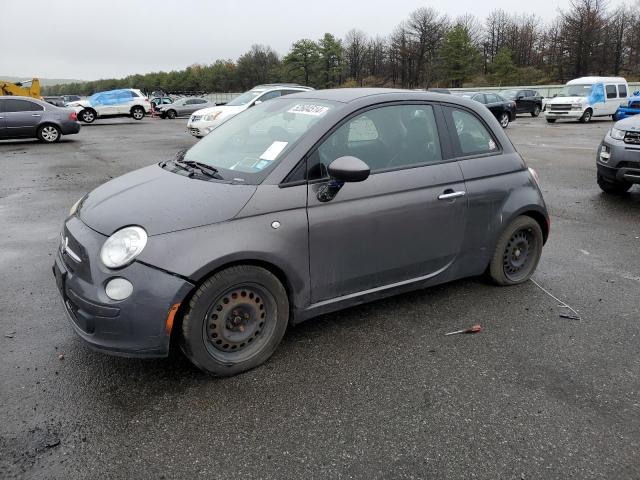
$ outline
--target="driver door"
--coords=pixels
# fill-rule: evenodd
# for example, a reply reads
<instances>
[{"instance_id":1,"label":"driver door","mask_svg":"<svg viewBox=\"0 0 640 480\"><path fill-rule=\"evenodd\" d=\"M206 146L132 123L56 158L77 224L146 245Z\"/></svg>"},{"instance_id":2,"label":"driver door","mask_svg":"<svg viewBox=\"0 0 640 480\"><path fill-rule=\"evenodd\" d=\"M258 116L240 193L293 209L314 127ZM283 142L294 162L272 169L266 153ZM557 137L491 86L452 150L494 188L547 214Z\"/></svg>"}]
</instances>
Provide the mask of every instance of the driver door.
<instances>
[{"instance_id":1,"label":"driver door","mask_svg":"<svg viewBox=\"0 0 640 480\"><path fill-rule=\"evenodd\" d=\"M420 281L446 272L458 254L464 233L466 210L465 186L458 163L450 160L440 131L446 133L441 115L440 107L427 104L399 104L371 109L346 121L311 154L307 161L309 241L310 255L311 299L314 303L405 282ZM337 158L348 155L357 157L369 165L372 175L361 183L345 183L334 198L322 202L317 193L329 180L326 173L328 165Z\"/></svg>"}]
</instances>

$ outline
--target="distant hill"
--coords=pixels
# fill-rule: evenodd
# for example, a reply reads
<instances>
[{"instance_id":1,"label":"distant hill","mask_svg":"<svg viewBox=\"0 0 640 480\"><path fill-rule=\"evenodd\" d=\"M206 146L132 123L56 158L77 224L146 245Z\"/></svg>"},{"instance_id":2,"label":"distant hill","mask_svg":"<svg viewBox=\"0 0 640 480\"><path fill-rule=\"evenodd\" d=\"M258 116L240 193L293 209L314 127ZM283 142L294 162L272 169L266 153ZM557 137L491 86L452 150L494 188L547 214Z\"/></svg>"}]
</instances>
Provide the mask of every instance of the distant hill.
<instances>
[{"instance_id":1,"label":"distant hill","mask_svg":"<svg viewBox=\"0 0 640 480\"><path fill-rule=\"evenodd\" d=\"M63 79L43 78L41 77L39 78L41 86L45 86L61 84L77 83L84 82L84 80L72 79ZM12 82L24 81L25 80L29 80L33 77L25 76L20 77L12 76L7 76L0 74L0 80Z\"/></svg>"}]
</instances>

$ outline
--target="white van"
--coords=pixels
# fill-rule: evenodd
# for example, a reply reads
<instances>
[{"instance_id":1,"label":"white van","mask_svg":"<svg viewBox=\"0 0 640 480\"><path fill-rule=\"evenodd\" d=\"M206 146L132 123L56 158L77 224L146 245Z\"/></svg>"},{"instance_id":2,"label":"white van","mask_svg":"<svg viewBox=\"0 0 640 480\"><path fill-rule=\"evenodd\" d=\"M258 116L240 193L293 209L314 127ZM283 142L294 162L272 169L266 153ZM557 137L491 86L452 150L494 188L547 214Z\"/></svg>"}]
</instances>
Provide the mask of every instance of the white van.
<instances>
[{"instance_id":1,"label":"white van","mask_svg":"<svg viewBox=\"0 0 640 480\"><path fill-rule=\"evenodd\" d=\"M623 77L591 77L583 77L569 81L558 94L546 102L544 113L547 122L553 123L558 119L576 119L583 123L588 122L594 117L613 116L619 106L627 101L628 93L628 83Z\"/></svg>"}]
</instances>

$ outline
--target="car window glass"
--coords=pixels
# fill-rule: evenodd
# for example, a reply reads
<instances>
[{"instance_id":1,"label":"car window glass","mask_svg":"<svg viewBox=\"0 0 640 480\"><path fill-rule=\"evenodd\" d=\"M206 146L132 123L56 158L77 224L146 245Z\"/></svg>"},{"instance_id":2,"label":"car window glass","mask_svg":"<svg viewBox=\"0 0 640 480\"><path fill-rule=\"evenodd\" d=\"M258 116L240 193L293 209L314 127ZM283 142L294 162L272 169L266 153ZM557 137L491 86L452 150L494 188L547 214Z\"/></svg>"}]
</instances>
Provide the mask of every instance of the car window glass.
<instances>
[{"instance_id":1,"label":"car window glass","mask_svg":"<svg viewBox=\"0 0 640 480\"><path fill-rule=\"evenodd\" d=\"M281 91L274 91L268 92L263 95L256 100L258 100L263 102L280 96L281 95Z\"/></svg>"},{"instance_id":2,"label":"car window glass","mask_svg":"<svg viewBox=\"0 0 640 480\"><path fill-rule=\"evenodd\" d=\"M616 86L614 85L606 85L606 94L607 98L616 98L617 96Z\"/></svg>"},{"instance_id":3,"label":"car window glass","mask_svg":"<svg viewBox=\"0 0 640 480\"><path fill-rule=\"evenodd\" d=\"M5 108L4 111L8 113L13 112L22 112L41 111L45 109L40 105L26 100L14 99L9 99L4 101Z\"/></svg>"},{"instance_id":4,"label":"car window glass","mask_svg":"<svg viewBox=\"0 0 640 480\"><path fill-rule=\"evenodd\" d=\"M140 96L137 92L133 91L128 92L130 93L131 97L138 97Z\"/></svg>"},{"instance_id":5,"label":"car window glass","mask_svg":"<svg viewBox=\"0 0 640 480\"><path fill-rule=\"evenodd\" d=\"M466 111L456 109L452 109L451 111L459 145L462 155L466 155L490 153L498 150L497 145L491 135L481 121L474 115Z\"/></svg>"},{"instance_id":6,"label":"car window glass","mask_svg":"<svg viewBox=\"0 0 640 480\"><path fill-rule=\"evenodd\" d=\"M205 99L195 99L194 102L196 104L202 104L207 103L207 100Z\"/></svg>"},{"instance_id":7,"label":"car window glass","mask_svg":"<svg viewBox=\"0 0 640 480\"><path fill-rule=\"evenodd\" d=\"M315 179L326 178L329 164L336 159L343 156L354 156L367 163L373 172L439 162L442 158L433 107L429 105L393 105L370 110L353 118L341 126L324 141L309 157L307 178L311 180Z\"/></svg>"},{"instance_id":8,"label":"car window glass","mask_svg":"<svg viewBox=\"0 0 640 480\"><path fill-rule=\"evenodd\" d=\"M485 94L486 99L486 103L495 103L500 101L498 97L494 94Z\"/></svg>"},{"instance_id":9,"label":"car window glass","mask_svg":"<svg viewBox=\"0 0 640 480\"><path fill-rule=\"evenodd\" d=\"M184 103L182 104L187 105L191 105L196 103L195 100L191 99L187 100L182 102Z\"/></svg>"},{"instance_id":10,"label":"car window glass","mask_svg":"<svg viewBox=\"0 0 640 480\"><path fill-rule=\"evenodd\" d=\"M619 83L618 88L619 97L623 98L627 97L627 89L625 84L620 84Z\"/></svg>"},{"instance_id":11,"label":"car window glass","mask_svg":"<svg viewBox=\"0 0 640 480\"><path fill-rule=\"evenodd\" d=\"M486 104L485 94L476 94L472 99L481 103Z\"/></svg>"}]
</instances>

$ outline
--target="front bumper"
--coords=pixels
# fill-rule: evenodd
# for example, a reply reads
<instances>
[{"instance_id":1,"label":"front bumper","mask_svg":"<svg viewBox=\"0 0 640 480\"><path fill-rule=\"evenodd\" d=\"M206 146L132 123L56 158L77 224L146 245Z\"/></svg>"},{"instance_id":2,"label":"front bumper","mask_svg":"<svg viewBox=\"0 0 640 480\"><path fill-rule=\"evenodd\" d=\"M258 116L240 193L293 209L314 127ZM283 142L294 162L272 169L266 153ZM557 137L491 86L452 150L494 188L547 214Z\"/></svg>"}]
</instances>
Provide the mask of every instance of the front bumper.
<instances>
[{"instance_id":1,"label":"front bumper","mask_svg":"<svg viewBox=\"0 0 640 480\"><path fill-rule=\"evenodd\" d=\"M65 310L76 333L92 347L103 352L127 357L163 357L168 355L171 331L166 322L174 305L179 304L193 287L191 283L180 277L138 262L118 270L111 270L103 266L98 259L100 249L106 238L89 228L74 215L66 220L62 237L68 239L68 249L58 249L53 267L53 271ZM134 290L130 297L122 301L114 301L108 298L104 290L106 283L113 277L124 277L133 284Z\"/></svg>"},{"instance_id":2,"label":"front bumper","mask_svg":"<svg viewBox=\"0 0 640 480\"><path fill-rule=\"evenodd\" d=\"M201 138L205 136L211 132L214 128L218 126L219 122L208 122L200 121L192 122L190 119L187 124L187 131L192 135L196 137Z\"/></svg>"},{"instance_id":3,"label":"front bumper","mask_svg":"<svg viewBox=\"0 0 640 480\"><path fill-rule=\"evenodd\" d=\"M544 114L546 118L557 119L563 119L561 118L570 119L577 119L581 118L583 114L583 110L570 110L566 111L545 111Z\"/></svg>"},{"instance_id":4,"label":"front bumper","mask_svg":"<svg viewBox=\"0 0 640 480\"><path fill-rule=\"evenodd\" d=\"M607 136L598 148L596 161L597 165L598 173L602 176L611 181L622 181L632 183L640 183L640 145L627 144L620 140L615 140ZM605 157L608 152L608 159Z\"/></svg>"}]
</instances>

